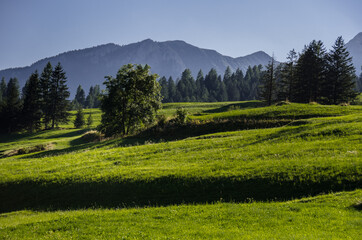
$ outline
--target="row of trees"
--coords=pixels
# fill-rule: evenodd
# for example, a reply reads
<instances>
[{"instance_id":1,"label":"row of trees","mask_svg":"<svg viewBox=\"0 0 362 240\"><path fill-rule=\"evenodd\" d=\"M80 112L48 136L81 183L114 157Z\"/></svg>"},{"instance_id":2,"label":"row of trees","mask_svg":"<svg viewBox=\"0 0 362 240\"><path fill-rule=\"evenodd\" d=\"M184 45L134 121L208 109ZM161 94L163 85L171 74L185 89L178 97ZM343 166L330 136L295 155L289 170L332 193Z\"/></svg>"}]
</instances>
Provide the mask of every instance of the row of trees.
<instances>
[{"instance_id":1,"label":"row of trees","mask_svg":"<svg viewBox=\"0 0 362 240\"><path fill-rule=\"evenodd\" d=\"M193 77L189 69L184 70L180 79L175 83L171 76L167 81L166 77L162 77L159 81L161 88L161 94L163 97L163 102L205 102L228 101L235 101L257 99L258 85L261 75L262 66L260 64L259 66L249 67L244 76L242 70L238 69L234 72L231 71L230 67L227 67L223 77L217 73L217 72L213 67L204 77L202 70L199 71L196 80Z\"/></svg>"},{"instance_id":2,"label":"row of trees","mask_svg":"<svg viewBox=\"0 0 362 240\"><path fill-rule=\"evenodd\" d=\"M53 128L59 124L68 121L69 113L68 114L69 103L68 99L70 94L66 82L67 80L66 75L60 63L53 69L52 65L48 62L40 76L37 71L31 74L22 90L22 94L20 97L19 84L17 78L11 78L7 84L4 77L0 84L0 122L2 132L13 132L21 129L25 129L31 132L39 130L43 124L45 128Z\"/></svg>"},{"instance_id":3,"label":"row of trees","mask_svg":"<svg viewBox=\"0 0 362 240\"><path fill-rule=\"evenodd\" d=\"M100 106L100 100L101 92L100 87L99 85L91 86L88 94L86 98L85 96L85 92L80 84L77 89L75 97L71 104L71 108L73 109L84 108L99 108Z\"/></svg>"},{"instance_id":4,"label":"row of trees","mask_svg":"<svg viewBox=\"0 0 362 240\"><path fill-rule=\"evenodd\" d=\"M355 69L352 63L352 59L347 50L342 37L338 37L332 49L327 53L326 49L321 41L313 41L303 49L302 53L298 55L294 50L290 51L287 62L277 65L273 58L264 71L260 87L260 97L266 101L269 105L275 101L286 100L303 103L314 102L318 102L326 104L338 104L344 102L349 102L355 98L357 94Z\"/></svg>"}]
</instances>

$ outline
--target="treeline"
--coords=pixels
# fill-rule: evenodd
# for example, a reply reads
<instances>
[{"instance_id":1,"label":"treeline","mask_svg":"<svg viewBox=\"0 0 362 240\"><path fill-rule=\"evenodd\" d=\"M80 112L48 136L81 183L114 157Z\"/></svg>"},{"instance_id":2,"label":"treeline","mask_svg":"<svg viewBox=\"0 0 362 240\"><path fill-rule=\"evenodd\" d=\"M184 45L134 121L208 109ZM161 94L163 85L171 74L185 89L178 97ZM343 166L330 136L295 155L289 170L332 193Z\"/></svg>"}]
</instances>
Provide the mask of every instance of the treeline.
<instances>
[{"instance_id":1,"label":"treeline","mask_svg":"<svg viewBox=\"0 0 362 240\"><path fill-rule=\"evenodd\" d=\"M331 50L327 52L322 41L313 41L303 48L303 50L298 56L294 49L289 52L286 63L275 65L274 56L263 73L260 88L260 97L266 101L269 105L277 101L283 100L302 103L315 102L326 104L332 104L349 103L357 96L357 92L362 90L362 75L358 79L355 73L355 69L352 63L352 59L347 50L342 37L338 37L334 45Z\"/></svg>"},{"instance_id":2,"label":"treeline","mask_svg":"<svg viewBox=\"0 0 362 240\"><path fill-rule=\"evenodd\" d=\"M213 67L204 77L202 70L199 71L195 81L190 70L186 69L182 74L181 78L175 81L170 76L167 80L166 77L162 77L159 81L161 88L161 94L163 98L162 102L166 103L169 102L206 102L229 101L236 101L256 99L258 96L258 87L262 74L262 65L251 67L249 66L245 74L239 68L233 73L228 66L222 78Z\"/></svg>"},{"instance_id":3,"label":"treeline","mask_svg":"<svg viewBox=\"0 0 362 240\"><path fill-rule=\"evenodd\" d=\"M1 132L8 133L25 129L30 132L38 130L44 125L44 128L53 128L60 123L67 122L69 115L68 111L69 103L67 99L70 95L66 83L67 80L66 75L60 63L53 68L49 61L40 76L37 71L31 74L22 90L22 94L20 96L19 83L16 78L11 78L7 84L3 77L0 84L0 118Z\"/></svg>"},{"instance_id":4,"label":"treeline","mask_svg":"<svg viewBox=\"0 0 362 240\"><path fill-rule=\"evenodd\" d=\"M88 93L87 97L85 96L85 92L80 84L77 89L76 94L74 99L71 103L71 109L74 110L81 108L99 108L100 106L100 102L101 90L99 85L91 86Z\"/></svg>"}]
</instances>

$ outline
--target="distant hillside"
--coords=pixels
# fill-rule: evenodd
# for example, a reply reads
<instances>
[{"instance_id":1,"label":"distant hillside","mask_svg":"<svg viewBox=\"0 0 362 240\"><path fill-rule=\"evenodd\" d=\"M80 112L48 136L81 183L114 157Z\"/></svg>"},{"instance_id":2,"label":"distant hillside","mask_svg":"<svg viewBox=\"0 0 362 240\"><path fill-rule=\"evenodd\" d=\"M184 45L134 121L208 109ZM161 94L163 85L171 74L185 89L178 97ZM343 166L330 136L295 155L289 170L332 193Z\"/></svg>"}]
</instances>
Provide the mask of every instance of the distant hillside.
<instances>
[{"instance_id":1,"label":"distant hillside","mask_svg":"<svg viewBox=\"0 0 362 240\"><path fill-rule=\"evenodd\" d=\"M242 57L234 58L222 55L216 51L198 48L183 41L176 41L156 42L148 39L143 41L123 46L116 45L111 43L95 47L71 51L41 60L27 67L7 69L0 71L0 77L5 77L8 82L10 77L17 77L22 87L25 82L33 71L37 69L40 73L49 60L54 66L60 61L67 74L68 80L68 85L73 96L79 83L87 91L91 85L102 84L104 80L104 76L109 75L115 76L119 68L123 65L129 63L146 64L150 65L153 73L157 73L161 76L171 76L175 79L181 76L182 71L189 67L195 77L201 68L205 75L211 68L215 68L219 74L223 74L228 65L233 72L238 68L242 69L244 74L248 66L260 65L267 65L271 57L267 54L261 51Z\"/></svg>"},{"instance_id":2,"label":"distant hillside","mask_svg":"<svg viewBox=\"0 0 362 240\"><path fill-rule=\"evenodd\" d=\"M348 50L353 58L353 63L356 69L356 71L358 75L361 73L362 61L362 32L360 32L351 40L346 44Z\"/></svg>"}]
</instances>

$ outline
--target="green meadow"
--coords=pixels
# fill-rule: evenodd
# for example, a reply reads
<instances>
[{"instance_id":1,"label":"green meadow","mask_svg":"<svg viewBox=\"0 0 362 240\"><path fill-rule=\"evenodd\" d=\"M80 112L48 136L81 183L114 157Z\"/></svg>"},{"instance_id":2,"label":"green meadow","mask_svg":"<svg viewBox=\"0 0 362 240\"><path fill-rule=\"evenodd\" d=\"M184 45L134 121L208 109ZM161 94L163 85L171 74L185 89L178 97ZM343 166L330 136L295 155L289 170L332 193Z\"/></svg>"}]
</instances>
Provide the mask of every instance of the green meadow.
<instances>
[{"instance_id":1,"label":"green meadow","mask_svg":"<svg viewBox=\"0 0 362 240\"><path fill-rule=\"evenodd\" d=\"M90 129L74 129L72 122L62 125L59 129L29 134L0 135L0 239L215 239L357 239L362 234L361 191L362 161L362 106L332 106L301 104L284 104L267 107L258 101L242 102L204 103L166 103L158 114L166 117L169 121L162 125L157 124L132 136L107 139L100 142L85 142L81 136ZM189 113L187 123L177 124L172 121L178 107L183 107ZM98 109L85 110L85 118L91 110L94 122L92 129L100 123L101 113ZM25 151L39 145L48 146L45 150ZM76 112L71 112L73 120Z\"/></svg>"}]
</instances>

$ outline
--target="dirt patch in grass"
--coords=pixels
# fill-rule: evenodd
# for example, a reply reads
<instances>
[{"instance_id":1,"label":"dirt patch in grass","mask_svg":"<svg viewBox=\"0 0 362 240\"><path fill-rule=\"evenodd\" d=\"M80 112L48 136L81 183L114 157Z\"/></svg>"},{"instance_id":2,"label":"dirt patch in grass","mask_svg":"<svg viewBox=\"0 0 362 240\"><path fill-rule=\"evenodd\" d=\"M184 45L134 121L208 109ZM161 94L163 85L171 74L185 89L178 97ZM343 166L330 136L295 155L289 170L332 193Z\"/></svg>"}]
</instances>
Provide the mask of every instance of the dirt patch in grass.
<instances>
[{"instance_id":1,"label":"dirt patch in grass","mask_svg":"<svg viewBox=\"0 0 362 240\"><path fill-rule=\"evenodd\" d=\"M48 143L46 144L40 144L33 146L29 146L21 148L9 150L4 152L2 157L8 157L17 155L21 155L31 153L43 151L55 149L54 148L55 145L52 143Z\"/></svg>"}]
</instances>

